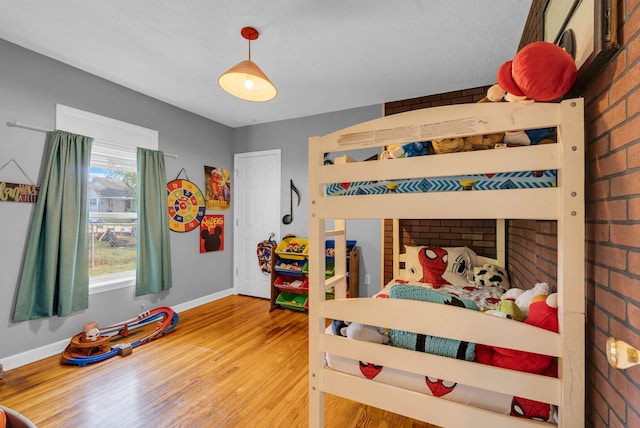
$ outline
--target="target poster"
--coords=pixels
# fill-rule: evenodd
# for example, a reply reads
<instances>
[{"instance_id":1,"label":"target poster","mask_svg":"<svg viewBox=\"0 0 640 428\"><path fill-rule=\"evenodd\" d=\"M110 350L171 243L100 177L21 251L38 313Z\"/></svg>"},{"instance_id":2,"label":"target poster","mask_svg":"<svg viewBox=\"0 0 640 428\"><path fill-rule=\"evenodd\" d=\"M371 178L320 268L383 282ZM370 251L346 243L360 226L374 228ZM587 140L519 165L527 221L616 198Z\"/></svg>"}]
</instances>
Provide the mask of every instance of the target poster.
<instances>
[{"instance_id":1,"label":"target poster","mask_svg":"<svg viewBox=\"0 0 640 428\"><path fill-rule=\"evenodd\" d=\"M204 166L205 184L205 192L206 210L226 210L230 208L231 192L231 187L230 172L228 169L209 166Z\"/></svg>"},{"instance_id":2,"label":"target poster","mask_svg":"<svg viewBox=\"0 0 640 428\"><path fill-rule=\"evenodd\" d=\"M222 251L224 248L224 215L217 215L205 214L200 224L200 253L204 253L214 251Z\"/></svg>"},{"instance_id":3,"label":"target poster","mask_svg":"<svg viewBox=\"0 0 640 428\"><path fill-rule=\"evenodd\" d=\"M169 229L176 232L186 232L192 230L197 227L205 213L204 198L199 188L193 183L187 180L177 179L167 183L169 220Z\"/></svg>"}]
</instances>

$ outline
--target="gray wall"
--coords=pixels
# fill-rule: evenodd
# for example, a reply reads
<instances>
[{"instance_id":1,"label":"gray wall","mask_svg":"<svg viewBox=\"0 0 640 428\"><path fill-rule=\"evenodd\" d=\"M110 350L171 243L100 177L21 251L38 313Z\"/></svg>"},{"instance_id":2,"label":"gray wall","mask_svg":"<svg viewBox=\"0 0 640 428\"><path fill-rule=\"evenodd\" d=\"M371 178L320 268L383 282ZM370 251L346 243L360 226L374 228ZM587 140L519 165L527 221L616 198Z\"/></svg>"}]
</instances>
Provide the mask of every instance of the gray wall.
<instances>
[{"instance_id":1,"label":"gray wall","mask_svg":"<svg viewBox=\"0 0 640 428\"><path fill-rule=\"evenodd\" d=\"M381 117L383 108L379 105L366 107L335 112L318 115L244 127L235 129L234 138L234 145L238 153L281 148L282 158L281 215L288 214L290 209L289 182L291 178L301 194L300 207L296 206L297 198L294 193L294 221L288 225L281 224L280 233L282 237L290 233L300 237L308 237L308 136L321 136L358 123ZM347 239L356 240L361 252L360 275L360 296L371 296L380 289L380 268L381 240L379 220L358 220L347 222ZM370 151L360 151L356 154L352 152L354 159L363 160L376 153L377 148ZM371 284L364 285L365 274L371 275Z\"/></svg>"},{"instance_id":2,"label":"gray wall","mask_svg":"<svg viewBox=\"0 0 640 428\"><path fill-rule=\"evenodd\" d=\"M38 179L47 134L5 126L6 122L15 120L52 129L55 124L55 102L159 131L159 145L161 150L179 155L177 159L166 157L167 179L172 180L183 167L190 179L204 190L204 164L233 169L233 129L176 108L4 41L0 39L0 165L14 158L34 181ZM147 308L163 305L172 306L207 296L233 287L232 256L233 228L225 229L226 251L200 254L197 230L181 233L171 232L173 287L169 292L135 298L131 288L91 295L88 309L64 318L55 318L12 324L11 319L33 203L0 202L0 259L2 276L0 289L0 359L66 339L79 331L85 322L94 320L105 326L139 314L143 302ZM0 181L23 183L29 182L13 164L0 170ZM232 219L232 210L222 211L227 219Z\"/></svg>"},{"instance_id":3,"label":"gray wall","mask_svg":"<svg viewBox=\"0 0 640 428\"><path fill-rule=\"evenodd\" d=\"M282 148L282 216L289 211L289 178L293 179L302 194L301 207L295 207L294 222L289 226L282 225L281 234L292 233L302 236L307 235L307 138L311 135L322 135L343 127L381 116L381 105L310 117L234 129L187 112L27 50L0 39L0 166L14 158L33 181L38 181L47 134L17 128L7 127L5 123L13 120L48 128L55 128L55 104L59 103L159 131L160 150L178 155L177 159L166 157L168 180L174 179L184 167L189 178L204 190L204 164L233 169L233 154L276 148ZM13 324L11 320L33 203L0 202L0 313L0 362L7 357L29 354L32 350L64 341L80 330L85 322L96 321L101 325L108 325L138 315L143 304L148 308L162 305L173 306L211 298L228 292L232 288L233 198L231 210L215 212L224 214L229 226L225 230L225 251L199 254L198 232L171 233L173 288L166 293L135 298L132 287L90 295L89 309L63 318L56 317ZM378 221L365 221L350 226L348 239L357 239L362 249L361 283L365 272L372 275L371 291L361 284L362 294L371 295L379 285L380 227ZM0 170L0 181L23 183L29 182L15 165L11 164Z\"/></svg>"}]
</instances>

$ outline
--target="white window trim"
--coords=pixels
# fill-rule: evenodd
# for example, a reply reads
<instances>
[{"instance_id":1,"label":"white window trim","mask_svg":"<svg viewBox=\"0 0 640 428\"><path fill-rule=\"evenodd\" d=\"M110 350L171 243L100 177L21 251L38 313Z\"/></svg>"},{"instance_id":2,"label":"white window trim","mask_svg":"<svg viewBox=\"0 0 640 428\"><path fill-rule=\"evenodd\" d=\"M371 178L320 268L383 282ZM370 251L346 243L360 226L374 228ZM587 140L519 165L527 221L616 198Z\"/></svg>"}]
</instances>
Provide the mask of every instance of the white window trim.
<instances>
[{"instance_id":1,"label":"white window trim","mask_svg":"<svg viewBox=\"0 0 640 428\"><path fill-rule=\"evenodd\" d=\"M147 149L158 150L159 145L158 131L114 119L109 118L60 104L56 104L56 129L91 137L98 142L131 148L141 147ZM127 287L133 287L135 283L135 271L130 271L109 275L105 275L90 281L89 288L89 294L95 294Z\"/></svg>"}]
</instances>

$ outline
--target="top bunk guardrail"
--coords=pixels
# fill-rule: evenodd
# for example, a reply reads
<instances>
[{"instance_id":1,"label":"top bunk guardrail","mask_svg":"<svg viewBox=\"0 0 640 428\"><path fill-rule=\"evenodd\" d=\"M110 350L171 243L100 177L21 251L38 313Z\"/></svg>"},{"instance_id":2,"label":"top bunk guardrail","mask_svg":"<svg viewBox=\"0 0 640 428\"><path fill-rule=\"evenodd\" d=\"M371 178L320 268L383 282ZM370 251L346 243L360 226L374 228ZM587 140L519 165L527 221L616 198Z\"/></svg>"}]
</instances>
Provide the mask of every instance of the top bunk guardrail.
<instances>
[{"instance_id":1,"label":"top bunk guardrail","mask_svg":"<svg viewBox=\"0 0 640 428\"><path fill-rule=\"evenodd\" d=\"M553 171L547 179L546 189L527 188L530 211L526 215L523 210L503 209L497 213L492 209L468 214L462 213L457 218L528 218L551 219L558 218L561 198L556 187L581 188L582 184L571 171L582 168L584 152L583 99L571 99L556 103L517 104L513 103L478 103L437 107L412 111L376 119L346 128L321 137L310 137L309 172L318 178L318 189L323 206L331 211L334 204L353 204L354 214L345 218L369 218L357 209L365 196L367 203L383 204L388 202L387 198L401 195L352 193L350 198L339 198L340 202L332 202L326 186L365 182L401 182L408 179L435 179L478 174L514 173L538 171ZM387 145L435 139L489 134L515 130L527 130L555 127L557 143L527 146L497 150L488 150L421 156L399 159L375 160L325 166L324 160L327 153L350 152L360 149L382 148ZM503 205L505 200L515 195L492 194L501 190L486 190L480 195L429 195L431 207L437 204L475 203L492 202ZM419 195L402 194L403 205L418 203ZM453 214L448 212L432 212L432 216ZM544 201L544 207L534 207ZM390 186L391 191L381 193L396 193ZM309 189L313 195L317 189Z\"/></svg>"}]
</instances>

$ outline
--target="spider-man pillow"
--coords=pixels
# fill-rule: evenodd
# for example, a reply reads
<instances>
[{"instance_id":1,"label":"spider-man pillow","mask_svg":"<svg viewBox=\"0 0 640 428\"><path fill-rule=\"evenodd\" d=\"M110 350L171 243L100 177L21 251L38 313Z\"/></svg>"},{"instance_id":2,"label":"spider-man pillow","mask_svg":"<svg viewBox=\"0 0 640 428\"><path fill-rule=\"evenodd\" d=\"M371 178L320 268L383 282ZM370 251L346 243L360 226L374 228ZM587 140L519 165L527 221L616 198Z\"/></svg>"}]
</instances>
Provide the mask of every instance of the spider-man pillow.
<instances>
[{"instance_id":1,"label":"spider-man pillow","mask_svg":"<svg viewBox=\"0 0 640 428\"><path fill-rule=\"evenodd\" d=\"M467 247L410 246L406 246L406 251L405 274L404 280L411 282L419 282L428 283L437 288L442 285L452 284L457 285L469 285L469 278L473 278L473 267L475 266L477 257L475 252Z\"/></svg>"}]
</instances>

